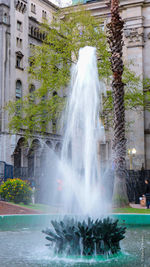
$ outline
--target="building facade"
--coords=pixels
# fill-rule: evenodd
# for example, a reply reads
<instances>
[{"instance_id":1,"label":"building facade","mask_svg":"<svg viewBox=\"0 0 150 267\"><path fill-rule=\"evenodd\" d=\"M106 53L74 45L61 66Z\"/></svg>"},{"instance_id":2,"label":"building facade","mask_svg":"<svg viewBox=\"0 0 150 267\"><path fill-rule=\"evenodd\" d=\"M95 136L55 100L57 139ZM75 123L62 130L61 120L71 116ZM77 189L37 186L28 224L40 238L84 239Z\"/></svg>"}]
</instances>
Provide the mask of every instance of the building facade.
<instances>
[{"instance_id":1,"label":"building facade","mask_svg":"<svg viewBox=\"0 0 150 267\"><path fill-rule=\"evenodd\" d=\"M16 134L10 134L8 127L8 113L3 109L7 101L18 99L26 95L30 89L36 90L39 86L35 81L31 86L28 82L28 68L30 52L30 47L42 43L43 37L39 30L39 24L44 17L50 22L58 8L48 0L0 0L0 92L0 161L4 161L15 166L16 170L20 170L26 174L27 169L32 175L36 175L40 166L44 151L46 150L45 146L51 147L55 150L59 150L61 146L61 139L60 135L49 132L44 136L40 136L36 135L29 139L27 145L23 145L25 141L23 132ZM121 15L125 22L124 33L124 57L126 61L133 61L132 69L142 78L150 77L150 63L149 59L150 43L150 0L120 0L120 9ZM127 121L131 123L127 133L127 147L131 152L134 147L136 150L136 154L127 156L127 164L128 168L141 169L142 166L150 170L150 118L148 110L142 110L126 112ZM104 0L95 1L79 0L86 8L92 12L93 16L104 18L104 27L110 20L110 1ZM106 131L106 143L100 145L101 160L106 166L110 167L111 161L111 147L112 131ZM73 5L79 1L73 0ZM138 89L143 91L143 88Z\"/></svg>"},{"instance_id":2,"label":"building facade","mask_svg":"<svg viewBox=\"0 0 150 267\"><path fill-rule=\"evenodd\" d=\"M44 36L39 31L39 25L45 17L50 24L54 14L57 10L59 8L47 0L0 0L0 59L1 57L0 66L0 160L8 163L14 165L17 177L30 175L35 176L40 167L40 163L47 145L55 150L59 150L61 143L61 139L59 135L48 132L43 136L36 135L29 139L26 146L23 132L16 134L10 134L8 127L8 116L7 112L4 108L7 102L11 100L17 100L29 93L29 90L35 90L39 86L36 81L31 84L28 81L28 71L30 51L32 46L41 44Z\"/></svg>"},{"instance_id":3,"label":"building facade","mask_svg":"<svg viewBox=\"0 0 150 267\"><path fill-rule=\"evenodd\" d=\"M150 63L149 59L150 47L150 0L120 0L120 13L125 23L124 26L124 41L123 56L126 63L132 62L131 67L138 76L140 76L141 80L144 78L150 78ZM126 135L127 135L127 148L130 153L126 156L127 168L140 170L143 166L146 169L150 169L150 113L142 108L135 111L131 110L126 112L126 120L129 125ZM104 28L110 20L110 0L80 0L87 10L90 10L94 17L101 17L104 21ZM111 149L112 131L106 131L106 144L103 144L104 158L105 162L110 162L111 156ZM73 5L80 1L73 0ZM143 87L138 88L143 92Z\"/></svg>"}]
</instances>

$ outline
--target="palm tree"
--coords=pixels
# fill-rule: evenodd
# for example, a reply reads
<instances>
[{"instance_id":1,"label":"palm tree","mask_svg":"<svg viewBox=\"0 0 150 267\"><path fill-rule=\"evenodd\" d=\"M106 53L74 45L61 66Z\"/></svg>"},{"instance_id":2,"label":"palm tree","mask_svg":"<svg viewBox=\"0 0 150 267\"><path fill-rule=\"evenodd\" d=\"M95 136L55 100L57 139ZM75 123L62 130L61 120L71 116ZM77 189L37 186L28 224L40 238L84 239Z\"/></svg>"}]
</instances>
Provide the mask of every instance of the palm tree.
<instances>
[{"instance_id":1,"label":"palm tree","mask_svg":"<svg viewBox=\"0 0 150 267\"><path fill-rule=\"evenodd\" d=\"M119 0L111 0L111 22L107 25L108 31L108 40L111 52L111 66L113 74L112 89L113 98L114 114L114 124L113 128L114 132L112 150L113 148L113 158L115 173L115 181L114 186L113 201L116 206L122 206L127 204L128 202L126 187L126 176L125 161L126 149L125 126L125 118L124 95L124 83L122 82L123 66L122 54L123 40L123 27L124 23L119 14Z\"/></svg>"}]
</instances>

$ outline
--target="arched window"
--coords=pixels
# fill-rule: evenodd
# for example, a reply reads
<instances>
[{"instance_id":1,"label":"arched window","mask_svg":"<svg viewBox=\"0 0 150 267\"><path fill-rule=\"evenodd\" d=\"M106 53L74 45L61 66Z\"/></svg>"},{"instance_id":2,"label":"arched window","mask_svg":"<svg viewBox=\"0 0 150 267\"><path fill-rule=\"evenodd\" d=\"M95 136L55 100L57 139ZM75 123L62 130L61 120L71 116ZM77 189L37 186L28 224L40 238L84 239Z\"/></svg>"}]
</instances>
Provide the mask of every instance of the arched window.
<instances>
[{"instance_id":1,"label":"arched window","mask_svg":"<svg viewBox=\"0 0 150 267\"><path fill-rule=\"evenodd\" d=\"M42 10L42 18L45 19L46 19L47 15L46 11Z\"/></svg>"},{"instance_id":2,"label":"arched window","mask_svg":"<svg viewBox=\"0 0 150 267\"><path fill-rule=\"evenodd\" d=\"M7 23L7 15L8 14L4 13L3 20L4 23Z\"/></svg>"},{"instance_id":3,"label":"arched window","mask_svg":"<svg viewBox=\"0 0 150 267\"><path fill-rule=\"evenodd\" d=\"M53 146L51 141L47 140L46 143L46 145L50 148L54 147Z\"/></svg>"},{"instance_id":4,"label":"arched window","mask_svg":"<svg viewBox=\"0 0 150 267\"><path fill-rule=\"evenodd\" d=\"M21 4L19 10L20 11L22 12L23 7L23 3L21 1Z\"/></svg>"},{"instance_id":5,"label":"arched window","mask_svg":"<svg viewBox=\"0 0 150 267\"><path fill-rule=\"evenodd\" d=\"M31 12L36 13L36 7L32 2L31 5Z\"/></svg>"},{"instance_id":6,"label":"arched window","mask_svg":"<svg viewBox=\"0 0 150 267\"><path fill-rule=\"evenodd\" d=\"M19 100L22 96L22 84L20 80L17 80L16 83L16 100Z\"/></svg>"},{"instance_id":7,"label":"arched window","mask_svg":"<svg viewBox=\"0 0 150 267\"><path fill-rule=\"evenodd\" d=\"M31 4L31 10L33 13L34 10L34 6L32 2Z\"/></svg>"},{"instance_id":8,"label":"arched window","mask_svg":"<svg viewBox=\"0 0 150 267\"><path fill-rule=\"evenodd\" d=\"M26 10L26 5L24 4L23 8L22 12L23 10L23 14Z\"/></svg>"}]
</instances>

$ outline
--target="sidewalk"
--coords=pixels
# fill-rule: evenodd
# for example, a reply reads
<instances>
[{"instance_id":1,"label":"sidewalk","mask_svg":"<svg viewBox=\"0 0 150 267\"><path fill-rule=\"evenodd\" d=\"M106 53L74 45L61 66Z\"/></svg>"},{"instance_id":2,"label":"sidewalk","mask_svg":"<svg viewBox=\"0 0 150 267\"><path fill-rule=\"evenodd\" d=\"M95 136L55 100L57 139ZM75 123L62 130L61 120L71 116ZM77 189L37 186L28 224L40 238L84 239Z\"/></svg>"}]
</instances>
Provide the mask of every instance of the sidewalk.
<instances>
[{"instance_id":1,"label":"sidewalk","mask_svg":"<svg viewBox=\"0 0 150 267\"><path fill-rule=\"evenodd\" d=\"M146 209L146 207L144 207L139 204L130 203L130 205L129 203L130 207L140 209Z\"/></svg>"},{"instance_id":2,"label":"sidewalk","mask_svg":"<svg viewBox=\"0 0 150 267\"><path fill-rule=\"evenodd\" d=\"M18 205L12 204L4 201L0 201L0 215L5 215L20 214L39 214L42 212L35 210L23 207L21 207Z\"/></svg>"}]
</instances>

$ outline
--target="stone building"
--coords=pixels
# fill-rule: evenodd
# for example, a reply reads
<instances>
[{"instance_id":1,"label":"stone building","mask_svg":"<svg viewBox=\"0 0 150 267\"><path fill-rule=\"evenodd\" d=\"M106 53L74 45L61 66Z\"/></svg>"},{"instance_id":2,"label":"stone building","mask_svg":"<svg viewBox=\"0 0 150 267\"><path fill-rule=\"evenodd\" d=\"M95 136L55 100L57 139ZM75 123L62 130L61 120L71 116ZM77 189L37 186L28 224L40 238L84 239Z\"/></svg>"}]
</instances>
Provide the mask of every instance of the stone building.
<instances>
[{"instance_id":1,"label":"stone building","mask_svg":"<svg viewBox=\"0 0 150 267\"><path fill-rule=\"evenodd\" d=\"M61 139L59 135L49 132L42 136L36 135L29 139L27 145L24 145L25 141L23 131L15 135L10 133L8 129L8 113L2 109L9 100L17 100L29 93L29 90L35 90L39 87L36 81L31 84L28 83L28 70L27 70L29 62L30 49L33 45L42 44L43 37L39 30L39 24L45 17L50 23L54 14L58 8L53 4L47 0L0 0L0 75L0 160L8 163L14 165L14 169L17 177L24 176L24 177L31 176L35 176L39 171L42 156L45 151L47 146L51 147L55 150L59 150L61 142Z\"/></svg>"},{"instance_id":2,"label":"stone building","mask_svg":"<svg viewBox=\"0 0 150 267\"><path fill-rule=\"evenodd\" d=\"M61 137L57 134L49 132L44 136L35 135L28 141L28 145L24 145L25 142L23 132L21 132L15 135L10 133L8 129L8 116L7 112L3 110L6 102L13 99L18 99L24 96L31 90L35 90L39 85L35 82L28 84L28 74L27 69L31 46L42 43L43 36L39 33L39 24L43 18L47 18L50 23L53 15L57 11L57 7L48 0L0 0L0 92L0 161L4 161L15 166L19 177L22 171L22 176L27 176L27 172L35 176L40 167L41 159L47 145L54 149L59 150L61 146ZM122 18L125 20L124 35L124 58L134 63L132 67L141 78L150 77L150 63L149 59L150 43L150 0L120 0L120 10ZM131 111L126 114L127 120L132 122L127 134L128 143L127 145L129 150L136 149L136 153L133 159L132 155L127 156L128 169L132 162L132 168L141 169L142 165L147 169L150 169L150 119L149 112L143 109L139 112ZM110 19L110 0L79 0L86 8L91 11L94 16L104 18L104 27ZM111 143L112 135L111 131L106 131L106 143L100 146L103 163L110 166L111 158ZM78 0L73 0L73 4L77 4ZM138 89L143 91L143 88Z\"/></svg>"},{"instance_id":3,"label":"stone building","mask_svg":"<svg viewBox=\"0 0 150 267\"><path fill-rule=\"evenodd\" d=\"M135 72L135 73L141 77L141 79L146 78L150 78L150 62L149 58L150 48L150 0L120 0L120 12L121 16L125 22L124 29L124 58L126 62L132 62L132 68ZM146 169L150 169L150 113L143 109L136 111L130 111L126 112L126 116L127 122L131 122L130 126L127 132L127 147L130 151L131 154L127 155L126 159L128 168L132 168L140 170L143 165ZM80 0L86 8L92 12L93 16L98 17L102 17L104 20L104 28L110 20L110 0ZM111 131L106 131L106 144L102 144L102 148L104 156L103 158L106 163L110 162L111 156L111 143L112 135ZM77 0L73 0L73 4L80 2ZM139 90L143 91L143 88L139 88Z\"/></svg>"}]
</instances>

